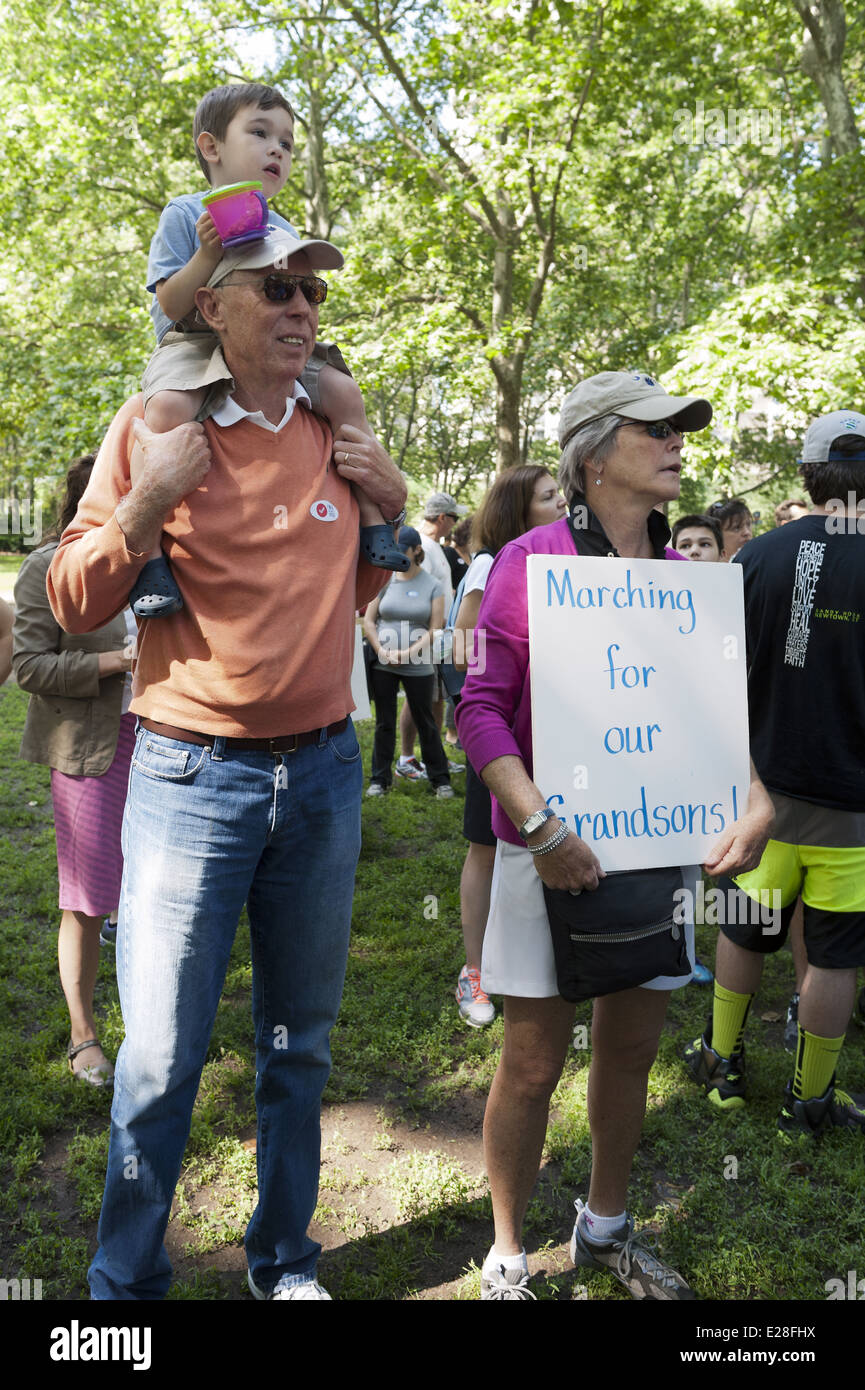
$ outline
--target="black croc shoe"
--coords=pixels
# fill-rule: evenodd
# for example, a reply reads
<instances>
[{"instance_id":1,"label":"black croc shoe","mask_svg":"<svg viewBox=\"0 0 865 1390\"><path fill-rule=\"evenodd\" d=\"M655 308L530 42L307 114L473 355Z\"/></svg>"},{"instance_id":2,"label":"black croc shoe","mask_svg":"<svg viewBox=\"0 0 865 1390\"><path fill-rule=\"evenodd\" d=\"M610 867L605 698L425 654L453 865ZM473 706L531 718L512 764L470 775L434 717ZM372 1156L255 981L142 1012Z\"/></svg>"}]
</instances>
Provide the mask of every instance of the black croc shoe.
<instances>
[{"instance_id":1,"label":"black croc shoe","mask_svg":"<svg viewBox=\"0 0 865 1390\"><path fill-rule=\"evenodd\" d=\"M411 564L410 558L396 546L393 540L393 527L385 524L360 527L360 546L363 557L374 566L394 571L407 571Z\"/></svg>"},{"instance_id":2,"label":"black croc shoe","mask_svg":"<svg viewBox=\"0 0 865 1390\"><path fill-rule=\"evenodd\" d=\"M135 615L141 618L154 618L170 616L184 608L183 600L166 558L163 555L147 562L129 596L130 604Z\"/></svg>"}]
</instances>

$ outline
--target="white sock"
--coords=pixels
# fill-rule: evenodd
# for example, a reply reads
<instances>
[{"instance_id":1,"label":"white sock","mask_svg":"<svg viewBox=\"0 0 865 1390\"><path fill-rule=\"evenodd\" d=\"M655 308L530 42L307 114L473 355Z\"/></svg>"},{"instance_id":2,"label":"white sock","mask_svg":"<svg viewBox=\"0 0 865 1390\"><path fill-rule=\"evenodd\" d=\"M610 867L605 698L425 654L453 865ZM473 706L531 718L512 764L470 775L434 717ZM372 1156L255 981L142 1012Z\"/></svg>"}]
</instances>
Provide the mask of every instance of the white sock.
<instances>
[{"instance_id":1,"label":"white sock","mask_svg":"<svg viewBox=\"0 0 865 1390\"><path fill-rule=\"evenodd\" d=\"M628 1212L624 1211L619 1215L611 1217L595 1215L587 1205L583 1208L584 1232L587 1238L596 1242L604 1242L625 1225Z\"/></svg>"},{"instance_id":2,"label":"white sock","mask_svg":"<svg viewBox=\"0 0 865 1390\"><path fill-rule=\"evenodd\" d=\"M506 1269L518 1269L527 1270L527 1260L525 1248L520 1253L503 1255L499 1254L493 1245L484 1261L484 1269L493 1268L497 1269L502 1266Z\"/></svg>"}]
</instances>

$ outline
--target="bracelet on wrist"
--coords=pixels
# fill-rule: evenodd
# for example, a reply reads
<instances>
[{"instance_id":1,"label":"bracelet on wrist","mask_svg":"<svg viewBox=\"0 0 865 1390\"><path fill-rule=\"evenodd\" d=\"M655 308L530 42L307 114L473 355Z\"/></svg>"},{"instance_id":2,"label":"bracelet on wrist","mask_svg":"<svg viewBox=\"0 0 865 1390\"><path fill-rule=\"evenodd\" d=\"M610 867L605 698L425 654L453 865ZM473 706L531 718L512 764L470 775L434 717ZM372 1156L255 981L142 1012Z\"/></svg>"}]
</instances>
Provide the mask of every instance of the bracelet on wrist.
<instances>
[{"instance_id":1,"label":"bracelet on wrist","mask_svg":"<svg viewBox=\"0 0 865 1390\"><path fill-rule=\"evenodd\" d=\"M567 826L562 823L558 829L537 847L527 846L530 852L533 856L546 854L550 853L559 847L568 837L570 832Z\"/></svg>"}]
</instances>

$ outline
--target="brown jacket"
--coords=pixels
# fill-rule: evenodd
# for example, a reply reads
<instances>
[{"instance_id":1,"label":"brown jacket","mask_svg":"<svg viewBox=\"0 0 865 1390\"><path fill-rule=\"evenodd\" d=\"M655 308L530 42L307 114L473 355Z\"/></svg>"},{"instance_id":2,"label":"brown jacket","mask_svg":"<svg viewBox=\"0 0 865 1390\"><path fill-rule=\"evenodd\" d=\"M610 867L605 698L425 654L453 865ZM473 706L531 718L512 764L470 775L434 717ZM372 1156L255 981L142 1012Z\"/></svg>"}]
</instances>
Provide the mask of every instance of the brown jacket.
<instances>
[{"instance_id":1,"label":"brown jacket","mask_svg":"<svg viewBox=\"0 0 865 1390\"><path fill-rule=\"evenodd\" d=\"M30 553L22 565L14 588L13 667L16 682L31 695L19 757L25 760L47 765L69 775L100 776L108 770L116 752L125 675L98 678L98 653L125 648L128 638L122 613L91 634L70 635L58 626L48 600L45 579L58 542L53 541Z\"/></svg>"}]
</instances>

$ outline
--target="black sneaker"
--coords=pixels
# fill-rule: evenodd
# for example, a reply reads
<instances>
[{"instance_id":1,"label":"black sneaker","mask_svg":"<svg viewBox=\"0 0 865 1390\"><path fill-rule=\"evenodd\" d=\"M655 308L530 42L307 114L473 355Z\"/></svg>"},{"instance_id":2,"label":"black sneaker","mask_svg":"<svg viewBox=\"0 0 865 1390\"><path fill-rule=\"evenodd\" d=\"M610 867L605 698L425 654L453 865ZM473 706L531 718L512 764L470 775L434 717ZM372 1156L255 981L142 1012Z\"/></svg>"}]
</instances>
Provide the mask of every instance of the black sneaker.
<instances>
[{"instance_id":1,"label":"black sneaker","mask_svg":"<svg viewBox=\"0 0 865 1390\"><path fill-rule=\"evenodd\" d=\"M834 1079L822 1096L803 1101L793 1095L792 1081L788 1081L785 1088L785 1099L777 1121L778 1129L784 1134L802 1134L817 1139L828 1129L834 1127L850 1129L865 1133L865 1109L861 1098L852 1096L835 1086Z\"/></svg>"},{"instance_id":2,"label":"black sneaker","mask_svg":"<svg viewBox=\"0 0 865 1390\"><path fill-rule=\"evenodd\" d=\"M705 1032L684 1050L684 1059L694 1081L705 1089L710 1103L723 1110L739 1109L745 1105L746 1097L744 1051L740 1052L729 1058L723 1057L711 1047L708 1040L711 1036L711 1022Z\"/></svg>"},{"instance_id":3,"label":"black sneaker","mask_svg":"<svg viewBox=\"0 0 865 1390\"><path fill-rule=\"evenodd\" d=\"M784 1048L789 1052L795 1055L798 1044L798 1010L800 997L798 992L794 992L788 1004L783 1041Z\"/></svg>"},{"instance_id":4,"label":"black sneaker","mask_svg":"<svg viewBox=\"0 0 865 1390\"><path fill-rule=\"evenodd\" d=\"M650 1233L639 1235L633 1234L633 1220L629 1217L619 1233L602 1242L589 1241L580 1225L585 1206L578 1198L574 1203L578 1214L571 1240L570 1253L573 1264L592 1270L608 1269L635 1298L667 1301L694 1300L696 1295L681 1276L661 1260L651 1247L654 1236Z\"/></svg>"}]
</instances>

